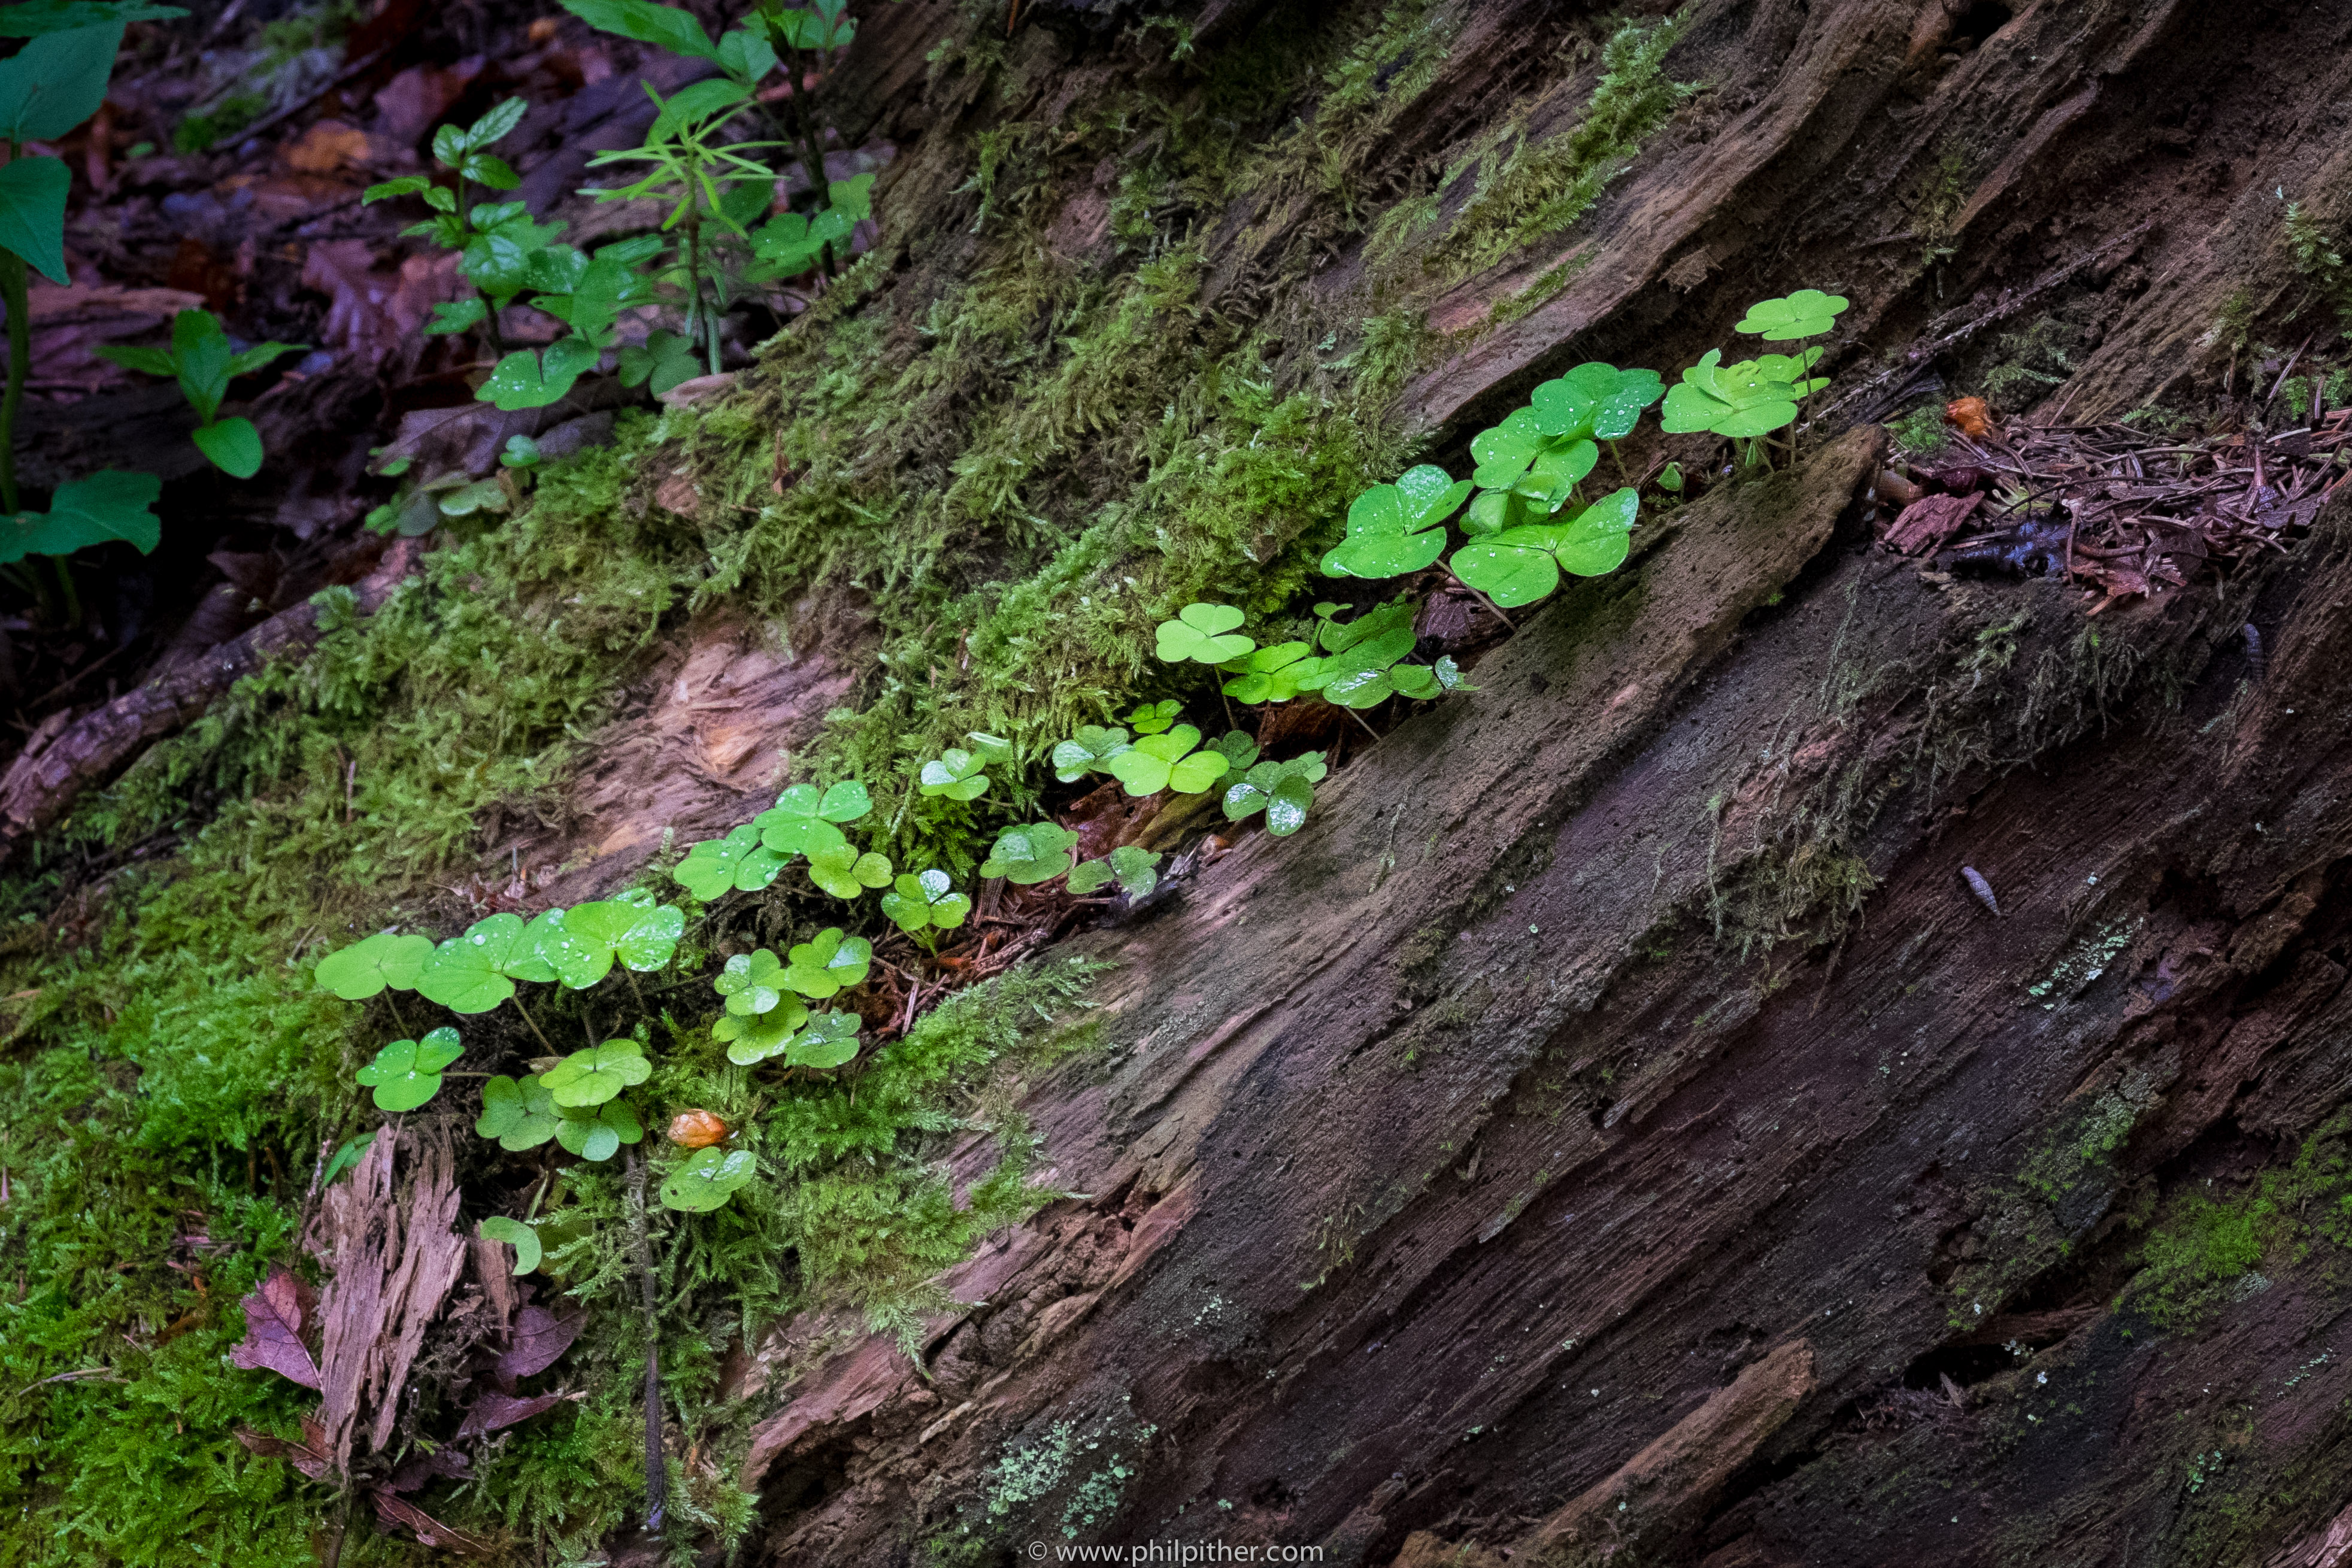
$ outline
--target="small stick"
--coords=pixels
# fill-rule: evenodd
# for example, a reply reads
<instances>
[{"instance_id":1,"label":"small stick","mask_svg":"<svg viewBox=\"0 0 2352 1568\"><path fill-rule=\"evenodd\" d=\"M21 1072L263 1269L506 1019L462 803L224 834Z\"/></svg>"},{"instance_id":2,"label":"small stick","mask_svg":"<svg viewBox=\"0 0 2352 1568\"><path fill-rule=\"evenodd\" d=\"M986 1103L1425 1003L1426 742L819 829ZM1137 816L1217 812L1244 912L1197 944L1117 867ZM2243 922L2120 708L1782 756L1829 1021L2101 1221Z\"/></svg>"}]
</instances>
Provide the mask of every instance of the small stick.
<instances>
[{"instance_id":1,"label":"small stick","mask_svg":"<svg viewBox=\"0 0 2352 1568\"><path fill-rule=\"evenodd\" d=\"M645 1391L646 1529L658 1535L666 1514L667 1479L663 1451L661 1391L658 1364L658 1325L656 1295L646 1208L646 1166L633 1145L628 1149L629 1218L632 1251L640 1281L640 1292L646 1338L646 1360Z\"/></svg>"}]
</instances>

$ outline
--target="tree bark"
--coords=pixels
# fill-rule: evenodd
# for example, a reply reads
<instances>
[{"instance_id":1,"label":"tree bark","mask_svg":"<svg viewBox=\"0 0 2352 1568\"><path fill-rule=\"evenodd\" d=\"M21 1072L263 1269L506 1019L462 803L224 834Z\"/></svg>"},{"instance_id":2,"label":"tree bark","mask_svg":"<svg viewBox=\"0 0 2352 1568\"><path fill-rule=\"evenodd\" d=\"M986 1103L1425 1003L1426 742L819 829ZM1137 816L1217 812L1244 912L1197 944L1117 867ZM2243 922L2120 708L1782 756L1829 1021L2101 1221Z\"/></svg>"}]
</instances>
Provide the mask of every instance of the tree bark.
<instances>
[{"instance_id":1,"label":"tree bark","mask_svg":"<svg viewBox=\"0 0 2352 1568\"><path fill-rule=\"evenodd\" d=\"M1715 491L1646 532L1626 569L1563 591L1476 669L1477 695L1421 714L1335 775L1307 830L1279 844L1253 835L1135 924L1072 945L1118 964L1105 990L1113 1066L1074 1064L1023 1107L1072 1191L945 1281L963 1307L931 1322L918 1365L879 1338L805 1364L791 1324L765 1346L790 1399L758 1429L741 1481L764 1498L753 1562L1031 1561L1028 1542L1313 1543L1326 1563L2183 1563L2333 1561L2329 1521L2347 1502L2342 1306L2318 1271L2252 1275L2201 1327L2160 1314L2143 1292L2150 1214L2322 1146L2352 1064L2345 968L2352 575L2341 497L2285 554L2095 622L2055 582L1960 583L1870 549L1853 501L1877 473L1884 434L1866 426L1825 438L1798 472ZM2225 375L2211 322L2247 279L2284 277L2275 186L2340 216L2352 141L2338 116L2352 6L2196 8L2164 0L2066 7L1698 2L1668 69L1708 87L1578 225L1438 298L1430 324L1456 336L1401 398L1440 455L1578 360L1682 365L1719 342L1747 300L1811 282L1853 297L1827 428L1891 414L2027 309L2097 295L2101 327L2044 408L2088 418ZM1034 5L1010 44L1020 86L993 104L908 69L950 23L937 5L877 15L853 57L900 159L877 196L896 262L952 276L972 205L959 191L975 131L1108 98L1127 48L1089 6ZM1361 183L1392 193L1424 159L1516 113L1540 137L1571 126L1591 87L1534 3L1468 9L1436 82L1363 164ZM1269 309L1257 262L1306 234L1306 208L1266 195L1214 215L1209 308ZM1213 58L1303 11L1212 3L1192 16L1194 46ZM1968 171L1935 235L1916 233L1918 183L1955 145ZM1362 277L1360 237L1286 288L1339 290ZM2272 652L2258 681L2237 649L2251 620Z\"/></svg>"}]
</instances>

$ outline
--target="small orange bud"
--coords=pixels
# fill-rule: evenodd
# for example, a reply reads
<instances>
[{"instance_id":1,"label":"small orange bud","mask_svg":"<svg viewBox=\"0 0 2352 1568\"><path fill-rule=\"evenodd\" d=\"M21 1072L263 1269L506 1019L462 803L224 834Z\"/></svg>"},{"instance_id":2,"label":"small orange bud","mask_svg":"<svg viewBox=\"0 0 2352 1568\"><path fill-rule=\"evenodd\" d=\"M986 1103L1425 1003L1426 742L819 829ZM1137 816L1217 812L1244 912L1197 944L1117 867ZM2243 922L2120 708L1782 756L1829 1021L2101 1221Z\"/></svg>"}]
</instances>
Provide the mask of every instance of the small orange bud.
<instances>
[{"instance_id":1,"label":"small orange bud","mask_svg":"<svg viewBox=\"0 0 2352 1568\"><path fill-rule=\"evenodd\" d=\"M1979 397L1969 396L1955 400L1948 403L1945 412L1947 419L1963 434L1972 438L1987 437L1992 434L1990 410L1985 400Z\"/></svg>"},{"instance_id":2,"label":"small orange bud","mask_svg":"<svg viewBox=\"0 0 2352 1568\"><path fill-rule=\"evenodd\" d=\"M673 1143L686 1149L698 1149L720 1143L730 1135L728 1124L715 1113L706 1109L696 1108L678 1113L672 1120L667 1130L667 1136Z\"/></svg>"}]
</instances>

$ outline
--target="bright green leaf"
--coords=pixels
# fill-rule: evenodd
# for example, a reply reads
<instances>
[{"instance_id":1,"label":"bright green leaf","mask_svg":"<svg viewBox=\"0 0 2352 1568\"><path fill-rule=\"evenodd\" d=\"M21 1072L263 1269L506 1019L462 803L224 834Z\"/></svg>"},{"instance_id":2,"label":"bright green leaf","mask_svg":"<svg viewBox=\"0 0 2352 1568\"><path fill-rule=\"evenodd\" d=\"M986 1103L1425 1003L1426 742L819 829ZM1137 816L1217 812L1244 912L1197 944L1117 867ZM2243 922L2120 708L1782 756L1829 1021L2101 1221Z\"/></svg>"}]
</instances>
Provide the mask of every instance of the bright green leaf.
<instances>
[{"instance_id":1,"label":"bright green leaf","mask_svg":"<svg viewBox=\"0 0 2352 1568\"><path fill-rule=\"evenodd\" d=\"M751 1180L757 1170L755 1156L747 1149L726 1150L713 1145L697 1151L660 1184L659 1197L667 1207L684 1212L707 1212L723 1206L734 1191ZM569 0L573 5L586 0Z\"/></svg>"},{"instance_id":2,"label":"bright green leaf","mask_svg":"<svg viewBox=\"0 0 2352 1568\"><path fill-rule=\"evenodd\" d=\"M989 856L978 870L982 878L1003 878L1020 885L1031 885L1066 873L1072 866L1077 834L1048 822L1003 828Z\"/></svg>"},{"instance_id":3,"label":"bright green leaf","mask_svg":"<svg viewBox=\"0 0 2352 1568\"><path fill-rule=\"evenodd\" d=\"M346 1000L363 1000L387 989L412 990L434 951L434 944L424 936L380 933L334 953L320 961L315 972L316 983Z\"/></svg>"},{"instance_id":4,"label":"bright green leaf","mask_svg":"<svg viewBox=\"0 0 2352 1568\"><path fill-rule=\"evenodd\" d=\"M1249 653L1256 645L1252 638L1234 632L1245 619L1243 612L1228 605L1195 603L1185 606L1177 618L1157 627L1157 654L1163 662L1177 663L1190 661L1214 665Z\"/></svg>"},{"instance_id":5,"label":"bright green leaf","mask_svg":"<svg viewBox=\"0 0 2352 1568\"><path fill-rule=\"evenodd\" d=\"M559 1107L593 1106L610 1102L627 1088L646 1081L652 1070L636 1041L616 1039L569 1055L544 1075L543 1082Z\"/></svg>"},{"instance_id":6,"label":"bright green leaf","mask_svg":"<svg viewBox=\"0 0 2352 1568\"><path fill-rule=\"evenodd\" d=\"M533 1273L542 1258L541 1245L535 1229L521 1221L504 1216L493 1216L482 1220L478 1228L478 1236L487 1240L505 1243L514 1248L516 1255L512 1271L518 1277Z\"/></svg>"}]
</instances>

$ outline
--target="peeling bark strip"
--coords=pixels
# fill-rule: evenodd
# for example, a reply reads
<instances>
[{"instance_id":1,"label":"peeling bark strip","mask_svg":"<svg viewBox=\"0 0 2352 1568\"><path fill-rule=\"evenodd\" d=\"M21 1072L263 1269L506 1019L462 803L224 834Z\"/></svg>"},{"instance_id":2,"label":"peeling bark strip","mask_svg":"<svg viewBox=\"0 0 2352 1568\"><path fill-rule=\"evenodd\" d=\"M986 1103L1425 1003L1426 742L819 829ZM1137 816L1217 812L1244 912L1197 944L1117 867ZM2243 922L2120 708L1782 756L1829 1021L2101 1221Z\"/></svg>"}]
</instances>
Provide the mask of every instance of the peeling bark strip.
<instances>
[{"instance_id":1,"label":"peeling bark strip","mask_svg":"<svg viewBox=\"0 0 2352 1568\"><path fill-rule=\"evenodd\" d=\"M61 709L37 730L0 779L0 863L35 835L58 821L84 789L104 781L147 744L189 724L239 681L275 658L302 653L319 640L317 606L307 602L280 612L207 654L176 666L76 719ZM391 545L377 568L352 590L361 614L373 613L406 579L422 551L422 541L403 538Z\"/></svg>"},{"instance_id":2,"label":"peeling bark strip","mask_svg":"<svg viewBox=\"0 0 2352 1568\"><path fill-rule=\"evenodd\" d=\"M427 1331L466 1265L467 1242L452 1230L459 1201L446 1126L424 1124L398 1136L379 1135L349 1177L326 1189L314 1247L333 1272L319 1303L324 1338L320 1361L325 1374L320 1414L326 1451L338 1471L346 1473L363 1429L368 1450L383 1453L391 1444L404 1387ZM405 1168L406 1181L395 1182L395 1164Z\"/></svg>"}]
</instances>

